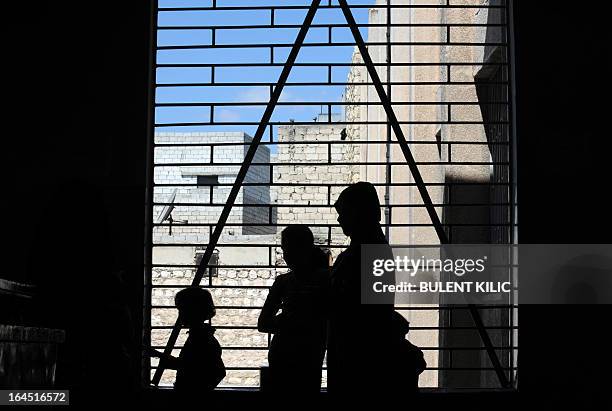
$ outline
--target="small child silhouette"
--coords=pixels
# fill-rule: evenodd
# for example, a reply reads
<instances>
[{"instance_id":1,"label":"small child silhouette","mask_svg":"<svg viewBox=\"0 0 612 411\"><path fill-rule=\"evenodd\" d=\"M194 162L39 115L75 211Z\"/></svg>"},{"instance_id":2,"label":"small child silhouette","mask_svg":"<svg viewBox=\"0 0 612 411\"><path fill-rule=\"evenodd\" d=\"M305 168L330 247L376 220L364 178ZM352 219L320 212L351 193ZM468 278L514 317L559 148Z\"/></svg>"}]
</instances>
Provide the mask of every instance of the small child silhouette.
<instances>
[{"instance_id":1,"label":"small child silhouette","mask_svg":"<svg viewBox=\"0 0 612 411\"><path fill-rule=\"evenodd\" d=\"M392 326L394 334L395 344L395 351L394 349L397 378L395 380L399 385L397 388L407 393L418 393L418 387L419 375L426 369L427 365L422 350L406 339L410 329L410 323L398 312L394 311L392 315Z\"/></svg>"},{"instance_id":2,"label":"small child silhouette","mask_svg":"<svg viewBox=\"0 0 612 411\"><path fill-rule=\"evenodd\" d=\"M160 362L165 368L177 370L176 379L174 386L177 391L188 392L210 392L219 384L226 374L225 367L221 357L222 350L214 335L215 329L205 322L214 317L216 313L215 307L210 293L206 290L196 287L189 287L177 293L175 299L175 304L179 312L179 321L182 326L189 328L188 337L180 353L178 358L153 350L152 355L160 358Z\"/></svg>"}]
</instances>

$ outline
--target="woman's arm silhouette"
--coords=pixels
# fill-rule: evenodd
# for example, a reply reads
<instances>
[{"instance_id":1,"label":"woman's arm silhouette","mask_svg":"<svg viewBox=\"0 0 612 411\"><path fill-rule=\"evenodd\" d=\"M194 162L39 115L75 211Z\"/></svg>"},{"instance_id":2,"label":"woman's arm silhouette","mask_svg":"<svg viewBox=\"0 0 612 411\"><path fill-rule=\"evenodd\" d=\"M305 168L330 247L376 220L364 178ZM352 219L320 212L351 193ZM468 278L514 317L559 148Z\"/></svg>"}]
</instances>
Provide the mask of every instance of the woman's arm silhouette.
<instances>
[{"instance_id":1,"label":"woman's arm silhouette","mask_svg":"<svg viewBox=\"0 0 612 411\"><path fill-rule=\"evenodd\" d=\"M258 322L258 331L266 333L276 333L279 331L282 318L282 313L278 314L282 306L282 300L279 279L276 279L269 292L259 317Z\"/></svg>"}]
</instances>

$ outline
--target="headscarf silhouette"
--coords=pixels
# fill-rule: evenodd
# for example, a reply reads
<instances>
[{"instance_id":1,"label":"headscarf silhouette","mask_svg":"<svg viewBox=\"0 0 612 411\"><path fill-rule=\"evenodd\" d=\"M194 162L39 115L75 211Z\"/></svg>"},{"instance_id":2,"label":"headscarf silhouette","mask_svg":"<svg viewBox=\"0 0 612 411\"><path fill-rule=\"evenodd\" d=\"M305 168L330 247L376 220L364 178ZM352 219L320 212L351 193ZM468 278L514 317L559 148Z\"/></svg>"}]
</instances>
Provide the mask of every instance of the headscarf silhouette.
<instances>
[{"instance_id":1,"label":"headscarf silhouette","mask_svg":"<svg viewBox=\"0 0 612 411\"><path fill-rule=\"evenodd\" d=\"M359 182L349 186L340 194L338 199L334 205L339 214L345 214L343 213L359 215L366 222L381 222L381 205L379 199L378 194L374 185L368 182Z\"/></svg>"},{"instance_id":2,"label":"headscarf silhouette","mask_svg":"<svg viewBox=\"0 0 612 411\"><path fill-rule=\"evenodd\" d=\"M369 232L368 238L379 237L383 234L380 230L381 214L381 206L377 191L373 184L366 182L359 182L348 186L340 195L334 206L338 214L338 221L343 230L344 234L355 240L355 235L360 233ZM377 243L383 239L378 239Z\"/></svg>"}]
</instances>

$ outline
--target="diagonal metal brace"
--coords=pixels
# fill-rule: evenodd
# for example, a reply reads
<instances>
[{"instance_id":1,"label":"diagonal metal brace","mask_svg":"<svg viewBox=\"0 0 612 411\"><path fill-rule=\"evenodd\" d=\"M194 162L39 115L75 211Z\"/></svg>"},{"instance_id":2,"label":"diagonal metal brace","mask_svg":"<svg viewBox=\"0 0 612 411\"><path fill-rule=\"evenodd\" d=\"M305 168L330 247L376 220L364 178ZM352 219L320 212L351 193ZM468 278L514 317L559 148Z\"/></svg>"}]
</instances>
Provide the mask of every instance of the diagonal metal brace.
<instances>
[{"instance_id":1,"label":"diagonal metal brace","mask_svg":"<svg viewBox=\"0 0 612 411\"><path fill-rule=\"evenodd\" d=\"M192 283L195 286L199 285L204 276L213 253L223 231L252 161L293 67L318 8L321 0L313 0L275 88L253 139L250 145L235 182L215 228L213 232ZM419 170L388 97L368 52L367 48L352 14L346 0L338 0L361 54L391 125L396 136L435 229L442 244L449 244L448 239ZM501 384L504 388L508 386L508 381L478 311L477 306L470 304L469 309ZM177 319L164 351L165 354L170 354L175 345L181 330L180 324ZM153 385L158 385L164 371L163 367L158 367L152 381Z\"/></svg>"},{"instance_id":2,"label":"diagonal metal brace","mask_svg":"<svg viewBox=\"0 0 612 411\"><path fill-rule=\"evenodd\" d=\"M266 129L296 60L320 4L321 0L313 0L298 34L269 101L240 169L225 205L209 241L206 249L192 282L192 286L198 286L204 277L208 265L232 210L249 168L253 160ZM163 353L170 355L180 334L181 327L177 319ZM160 366L156 370L152 381L153 385L158 385L165 369Z\"/></svg>"},{"instance_id":3,"label":"diagonal metal brace","mask_svg":"<svg viewBox=\"0 0 612 411\"><path fill-rule=\"evenodd\" d=\"M358 47L362 58L371 78L385 112L398 141L432 223L440 240L441 244L449 244L449 240L434 206L419 169L413 156L393 108L370 56L365 42L346 0L338 0L340 6ZM468 308L500 383L503 388L509 387L509 383L488 333L484 325L477 306L473 304L468 304ZM392 9L388 9L386 13L390 13Z\"/></svg>"}]
</instances>

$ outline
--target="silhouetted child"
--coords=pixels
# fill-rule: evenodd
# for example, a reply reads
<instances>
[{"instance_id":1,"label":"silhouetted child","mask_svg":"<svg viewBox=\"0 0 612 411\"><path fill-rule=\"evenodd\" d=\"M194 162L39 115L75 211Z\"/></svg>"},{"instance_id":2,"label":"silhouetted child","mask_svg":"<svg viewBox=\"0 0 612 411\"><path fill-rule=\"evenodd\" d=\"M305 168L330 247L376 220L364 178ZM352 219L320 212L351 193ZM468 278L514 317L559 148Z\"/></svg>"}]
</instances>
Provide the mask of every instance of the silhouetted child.
<instances>
[{"instance_id":1,"label":"silhouetted child","mask_svg":"<svg viewBox=\"0 0 612 411\"><path fill-rule=\"evenodd\" d=\"M219 384L226 374L225 367L221 357L222 350L214 335L215 329L205 322L216 316L216 310L210 293L206 290L196 287L190 287L177 292L175 299L175 304L179 312L179 321L182 326L189 328L188 337L180 353L178 358L155 351L153 355L160 357L160 362L165 368L177 370L176 379L174 386L177 391L196 393L210 392Z\"/></svg>"},{"instance_id":2,"label":"silhouetted child","mask_svg":"<svg viewBox=\"0 0 612 411\"><path fill-rule=\"evenodd\" d=\"M292 225L283 230L281 240L284 258L291 271L277 277L270 290L259 318L258 325L259 331L274 334L268 354L269 366L268 388L272 391L285 393L296 392L315 394L321 391L321 374L326 344L328 286L329 282L329 257L319 248L314 245L314 238L310 229L302 225Z\"/></svg>"},{"instance_id":3,"label":"silhouetted child","mask_svg":"<svg viewBox=\"0 0 612 411\"><path fill-rule=\"evenodd\" d=\"M395 380L398 392L409 393L417 393L419 377L427 366L422 350L406 339L410 329L410 324L399 312L393 312L393 329L395 341L394 358L392 358L393 364L396 365L395 374Z\"/></svg>"}]
</instances>

